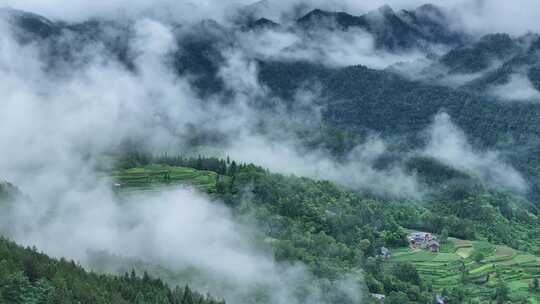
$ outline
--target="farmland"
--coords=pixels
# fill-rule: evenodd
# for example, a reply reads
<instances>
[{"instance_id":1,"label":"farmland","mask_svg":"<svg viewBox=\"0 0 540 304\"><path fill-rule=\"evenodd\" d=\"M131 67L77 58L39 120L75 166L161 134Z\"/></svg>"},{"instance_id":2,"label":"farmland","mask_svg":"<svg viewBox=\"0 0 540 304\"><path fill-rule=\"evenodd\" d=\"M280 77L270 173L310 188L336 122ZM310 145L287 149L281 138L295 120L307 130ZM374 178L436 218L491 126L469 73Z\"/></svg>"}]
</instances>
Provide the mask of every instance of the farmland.
<instances>
[{"instance_id":1,"label":"farmland","mask_svg":"<svg viewBox=\"0 0 540 304\"><path fill-rule=\"evenodd\" d=\"M501 245L493 245L486 241L470 241L451 238L441 248L440 253L434 253L419 249L401 248L393 250L391 258L385 262L385 269L390 270L393 264L400 262L408 262L414 264L423 280L432 284L433 289L440 292L461 285L469 298L481 303L489 301L497 285L501 280L508 286L512 303L540 303L540 292L531 290L529 286L535 278L540 278L540 258L536 256L515 250L509 247ZM523 302L526 298L528 302Z\"/></svg>"},{"instance_id":2,"label":"farmland","mask_svg":"<svg viewBox=\"0 0 540 304\"><path fill-rule=\"evenodd\" d=\"M115 171L111 177L114 183L116 190L120 193L146 192L161 191L168 187L188 186L192 186L206 193L214 193L216 190L216 185L218 178L227 178L225 177L218 177L217 173L210 171L204 171L183 167L176 167L164 165L153 165L138 167Z\"/></svg>"}]
</instances>

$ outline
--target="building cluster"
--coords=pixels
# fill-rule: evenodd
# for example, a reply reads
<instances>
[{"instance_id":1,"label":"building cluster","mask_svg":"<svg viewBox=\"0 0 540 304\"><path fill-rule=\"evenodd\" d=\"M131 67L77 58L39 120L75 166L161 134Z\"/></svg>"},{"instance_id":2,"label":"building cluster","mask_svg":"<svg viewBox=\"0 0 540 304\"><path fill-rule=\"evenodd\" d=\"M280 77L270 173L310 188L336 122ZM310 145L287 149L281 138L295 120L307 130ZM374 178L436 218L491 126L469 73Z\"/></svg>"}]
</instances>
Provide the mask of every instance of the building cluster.
<instances>
[{"instance_id":1,"label":"building cluster","mask_svg":"<svg viewBox=\"0 0 540 304\"><path fill-rule=\"evenodd\" d=\"M408 239L410 246L414 249L421 249L428 250L434 252L439 252L440 248L440 245L438 241L436 236L430 233L422 232L414 232L409 235Z\"/></svg>"}]
</instances>

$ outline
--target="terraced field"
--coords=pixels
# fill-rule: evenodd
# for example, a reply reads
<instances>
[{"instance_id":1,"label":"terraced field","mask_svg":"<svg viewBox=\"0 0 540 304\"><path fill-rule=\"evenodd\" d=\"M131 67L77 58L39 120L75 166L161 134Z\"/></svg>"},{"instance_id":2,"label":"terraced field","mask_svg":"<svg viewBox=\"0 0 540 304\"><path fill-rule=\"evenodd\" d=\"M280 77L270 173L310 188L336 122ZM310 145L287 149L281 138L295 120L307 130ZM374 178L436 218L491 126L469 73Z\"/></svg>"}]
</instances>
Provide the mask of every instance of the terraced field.
<instances>
[{"instance_id":1,"label":"terraced field","mask_svg":"<svg viewBox=\"0 0 540 304\"><path fill-rule=\"evenodd\" d=\"M118 192L122 193L143 192L161 191L165 188L169 187L188 186L193 186L204 192L213 193L216 191L216 185L218 177L217 173L209 171L202 171L190 168L180 167L174 167L163 165L150 165L143 167L138 167L114 172L111 177Z\"/></svg>"},{"instance_id":2,"label":"terraced field","mask_svg":"<svg viewBox=\"0 0 540 304\"><path fill-rule=\"evenodd\" d=\"M493 245L485 241L471 241L452 239L447 243L443 245L440 253L434 253L418 249L402 248L396 249L391 252L392 257L385 263L385 269L390 269L396 262L412 262L417 268L419 273L424 280L432 283L435 290L440 290L461 285L464 280L464 287L474 299L487 303L494 291L498 280L497 273L509 287L512 303L522 303L517 300L528 299L529 303L540 303L540 292L534 292L529 289L529 285L533 278L540 278L540 257L518 251L506 246ZM485 257L479 262L473 261L473 254L480 251Z\"/></svg>"}]
</instances>

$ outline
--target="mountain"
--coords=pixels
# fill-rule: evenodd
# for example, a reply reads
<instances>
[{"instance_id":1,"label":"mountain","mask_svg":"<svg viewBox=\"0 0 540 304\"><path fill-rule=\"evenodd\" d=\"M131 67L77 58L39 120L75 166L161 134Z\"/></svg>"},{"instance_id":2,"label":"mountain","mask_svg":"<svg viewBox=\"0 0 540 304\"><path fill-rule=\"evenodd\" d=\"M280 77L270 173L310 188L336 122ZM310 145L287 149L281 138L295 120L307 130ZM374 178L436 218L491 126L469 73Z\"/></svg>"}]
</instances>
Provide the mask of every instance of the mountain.
<instances>
[{"instance_id":1,"label":"mountain","mask_svg":"<svg viewBox=\"0 0 540 304\"><path fill-rule=\"evenodd\" d=\"M419 32L430 41L441 44L458 46L466 43L472 39L468 34L452 29L449 25L451 22L450 18L444 10L432 4L425 4L411 11L409 10L403 10L398 13L398 16L408 24Z\"/></svg>"},{"instance_id":2,"label":"mountain","mask_svg":"<svg viewBox=\"0 0 540 304\"><path fill-rule=\"evenodd\" d=\"M358 28L366 31L373 35L377 47L393 51L408 50L415 48L425 48L431 43L437 43L448 45L456 45L462 43L466 38L465 34L453 31L449 29L447 19L445 13L437 7L432 5L424 5L413 11L402 10L396 13L390 6L384 6L375 11L360 16L356 16L343 12L331 12L315 9L296 21L300 28L314 30L323 27L336 27L341 30L347 30L353 28Z\"/></svg>"},{"instance_id":3,"label":"mountain","mask_svg":"<svg viewBox=\"0 0 540 304\"><path fill-rule=\"evenodd\" d=\"M261 64L260 79L282 97L286 99L305 83L317 82L322 84L326 105L325 117L338 126L361 130L365 128L386 134L415 134L426 128L431 122L431 117L442 109L448 112L467 133L480 143L488 146L497 144L502 134L507 134L523 143L531 143L538 131L532 131L534 118L540 110L540 106L533 104L520 104L511 106L461 91L441 86L431 85L416 81L412 81L394 74L361 66L338 68L328 68L320 65L305 63L268 62Z\"/></svg>"},{"instance_id":4,"label":"mountain","mask_svg":"<svg viewBox=\"0 0 540 304\"><path fill-rule=\"evenodd\" d=\"M501 60L502 64L491 71L487 71L485 74L466 85L465 88L473 90L488 90L492 87L498 85L504 85L509 83L514 75L519 75L533 83L537 83L537 77L535 71L540 65L540 57L535 45L538 38L528 37L521 37L515 40L517 40L520 46L518 49L513 52L505 54L504 56L506 60ZM534 39L532 43L530 39Z\"/></svg>"},{"instance_id":5,"label":"mountain","mask_svg":"<svg viewBox=\"0 0 540 304\"><path fill-rule=\"evenodd\" d=\"M484 285L479 286L472 280L462 284L457 282L448 283L448 273L421 272L421 277L414 281L398 272L383 271L378 267L389 267L387 261L376 259L381 247L388 246L394 254L407 249L407 229L426 231L440 235L445 231L456 238L456 243L474 241L491 248L503 244L531 252L540 244L538 236L538 208L523 202L518 198L501 192L488 190L475 177L445 165L431 158L419 157L408 160L407 168L418 173L423 181L441 187L440 196L435 196L422 203L410 201L406 204L360 195L329 182L272 173L263 168L248 164L234 166L229 163L216 180L212 181L216 186L206 187L207 191L222 198L235 212L238 216L253 215L257 226L261 229L279 261L301 260L319 278L334 280L342 274L360 267L365 270L367 286L371 292L392 294L394 290L407 291L414 302L429 303L433 295L428 286L429 278L446 281L446 288L460 287L468 290L475 299L486 300L492 287ZM123 170L117 181L125 184L123 191L135 191L146 187L141 178L152 176L146 183L166 186L167 180L157 181L155 173L165 170L186 170L176 165L195 165L201 174L212 168L221 168L214 159L199 158L196 162L172 156L153 158L149 156L146 160ZM426 260L451 256L457 248L451 248L438 255L430 254L414 262L421 267ZM516 284L526 281L527 275L519 276L509 270L504 276ZM328 296L338 300L332 303L349 302L348 297L337 298L334 289ZM537 271L537 266L519 264L528 274ZM456 265L443 259L444 266L459 272ZM244 202L245 192L238 190L250 188L250 202ZM187 183L199 184L198 178L194 177L192 181L182 180ZM416 250L406 254L418 253L419 257L428 253ZM466 260L471 269L481 266ZM473 273L466 275L473 279L478 277ZM485 254L496 255L491 250ZM362 255L369 257L362 262ZM526 254L516 252L514 256ZM451 293L448 297L459 297ZM532 261L530 254L526 261Z\"/></svg>"},{"instance_id":6,"label":"mountain","mask_svg":"<svg viewBox=\"0 0 540 304\"><path fill-rule=\"evenodd\" d=\"M362 136L374 132L389 137L402 137L407 139L406 149L422 143L422 132L431 124L433 115L445 110L476 145L500 149L509 160L531 179L531 189L536 192L540 169L524 160L533 157L540 148L538 138L540 130L535 122L540 110L536 103L504 104L489 94L488 87L507 82L514 73L525 73L533 85L539 83L539 70L536 66L540 39L534 36L514 38L506 34L490 34L473 41L467 34L450 31L444 10L432 5L425 5L413 10L396 12L387 6L361 16L356 16L341 12L313 10L297 20L291 29L281 28L280 31L287 30L315 31L329 27L341 31L356 27L373 33L379 48L396 51L426 44L446 44L451 50L438 58L435 64L445 66L450 74L486 73L457 89L444 85L412 80L389 70L372 69L361 66L337 67L302 61L258 59L258 80L270 89L270 94L290 104L296 91L311 83L321 84L321 99L316 102L323 108L323 118L330 126L347 130ZM79 23L52 22L40 16L14 11L8 11L17 31L34 35L37 29L48 29L48 34L43 36L47 42L42 50L52 65L61 65L76 58L79 50L90 44L102 43L106 50L129 68L133 66L129 41L132 35L129 24L106 20L95 20ZM189 81L202 97L223 92L225 88L219 69L224 60L222 50L235 47L238 31L209 19L195 24L177 26L178 51L171 55L174 69L178 75L189 75ZM267 19L256 19L251 25L253 30L264 28L274 28L277 24ZM63 31L73 33L76 42L67 44L55 34ZM493 70L488 70L492 62L501 62L501 66ZM36 28L18 25L27 24L40 24ZM264 108L269 101L261 101ZM516 144L523 148L518 151Z\"/></svg>"},{"instance_id":7,"label":"mountain","mask_svg":"<svg viewBox=\"0 0 540 304\"><path fill-rule=\"evenodd\" d=\"M246 25L246 29L249 30L269 29L278 29L280 25L277 23L271 20L265 18L261 18L250 22Z\"/></svg>"},{"instance_id":8,"label":"mountain","mask_svg":"<svg viewBox=\"0 0 540 304\"><path fill-rule=\"evenodd\" d=\"M0 182L0 203L7 201L12 200L19 198L23 196L19 189L10 183L8 182Z\"/></svg>"},{"instance_id":9,"label":"mountain","mask_svg":"<svg viewBox=\"0 0 540 304\"><path fill-rule=\"evenodd\" d=\"M20 11L8 8L2 8L0 11L0 16L13 25L13 27L18 38L24 41L29 41L35 39L45 39L60 34L61 29L58 25L44 17L33 13Z\"/></svg>"},{"instance_id":10,"label":"mountain","mask_svg":"<svg viewBox=\"0 0 540 304\"><path fill-rule=\"evenodd\" d=\"M491 34L483 37L477 42L472 44L454 49L442 56L440 62L450 69L450 73L473 73L480 72L499 62L504 62L508 60L513 56L520 51L519 45L507 34Z\"/></svg>"},{"instance_id":11,"label":"mountain","mask_svg":"<svg viewBox=\"0 0 540 304\"><path fill-rule=\"evenodd\" d=\"M91 147L74 143L78 162L91 162L102 185L113 180L115 188L102 191L116 199L143 192L157 193L176 185L197 193L223 210L222 216L258 228L249 238L271 257L268 265L256 261L252 264L275 269L277 274L255 273L264 282L283 282L280 275L293 276L292 303L356 303L371 293L386 294L390 303L430 303L438 296L450 298L455 303L463 302L460 292L467 292L472 300L487 301L499 296L507 279L511 301L518 301L519 295L538 297L533 279L538 278L540 167L540 38L536 33L517 37L500 32L480 36L453 28L451 15L443 8L427 4L414 9L397 11L386 5L362 15L300 7L276 17L265 14L271 3L263 1L236 10L221 23L209 18L185 23L170 17L161 24L171 31L149 28L163 40L173 39L173 47L164 54L162 62L152 61L151 90L139 94L148 98L137 111L126 110L122 99L118 117L126 118L141 110L150 119L128 129L157 130L155 136L166 141L168 148L201 154L192 158L149 148L151 137L120 143L105 154L113 160L101 169L101 158L93 159ZM133 275L119 276L94 274L73 263L55 259L1 239L0 250L0 303L46 303L45 298L84 303L218 303L186 289L172 289L161 280ZM137 19L95 18L79 22L54 21L32 13L3 9L0 17L7 21L18 44L37 50L44 74L66 81L97 60L134 78L140 75ZM411 250L408 235L417 230L440 237L441 252ZM273 303L273 298L288 299L278 290L253 285L247 286L250 303ZM197 284L211 288L217 278L200 277L197 269L166 269L170 281L197 278ZM217 155L232 146L240 151L238 155L267 161L273 168L221 159ZM397 194L384 189L387 178L414 179L414 196L401 189ZM0 208L23 195L12 184L0 182ZM170 99L161 103L159 82L171 79ZM121 258L104 255L101 265L130 264ZM167 112L188 111L195 106L200 113L189 113L171 122ZM440 119L447 128L434 140L430 137ZM430 146L450 138L450 145L429 151ZM184 131L189 139L180 145L174 140ZM263 142L268 151L248 151ZM397 253L394 257L383 256L383 248ZM512 179L519 187L506 187L505 180ZM138 223L127 221L118 226L130 228ZM319 179L302 177L314 171ZM236 282L221 282L226 290ZM232 273L243 264L225 268ZM184 97L176 87L188 88ZM275 167L289 174L272 173ZM313 301L310 294L317 294L321 301ZM183 103L186 99L194 99L201 103ZM192 123L188 116L202 116ZM35 110L48 110L47 103ZM340 61L327 60L340 56Z\"/></svg>"}]
</instances>

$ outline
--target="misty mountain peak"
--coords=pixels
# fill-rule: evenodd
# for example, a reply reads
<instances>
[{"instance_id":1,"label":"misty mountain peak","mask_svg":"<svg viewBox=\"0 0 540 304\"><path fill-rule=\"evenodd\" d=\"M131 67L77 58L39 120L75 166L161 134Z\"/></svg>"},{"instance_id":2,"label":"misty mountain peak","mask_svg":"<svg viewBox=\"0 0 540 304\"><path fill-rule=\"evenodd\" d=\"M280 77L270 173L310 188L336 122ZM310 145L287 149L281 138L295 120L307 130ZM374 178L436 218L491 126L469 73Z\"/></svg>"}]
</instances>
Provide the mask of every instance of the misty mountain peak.
<instances>
[{"instance_id":1,"label":"misty mountain peak","mask_svg":"<svg viewBox=\"0 0 540 304\"><path fill-rule=\"evenodd\" d=\"M273 29L279 27L279 24L269 19L265 18L261 18L254 21L248 23L246 27L249 29Z\"/></svg>"},{"instance_id":2,"label":"misty mountain peak","mask_svg":"<svg viewBox=\"0 0 540 304\"><path fill-rule=\"evenodd\" d=\"M415 10L416 13L421 14L429 15L433 18L445 18L445 15L441 9L441 8L433 4L428 3L420 6Z\"/></svg>"},{"instance_id":3,"label":"misty mountain peak","mask_svg":"<svg viewBox=\"0 0 540 304\"><path fill-rule=\"evenodd\" d=\"M335 15L335 13L324 11L320 9L317 8L310 11L302 17L298 19L298 22L301 23L310 21L314 21L314 19L327 18L336 16Z\"/></svg>"},{"instance_id":4,"label":"misty mountain peak","mask_svg":"<svg viewBox=\"0 0 540 304\"><path fill-rule=\"evenodd\" d=\"M536 52L540 50L540 37L535 37L531 43L528 51L531 53L532 53Z\"/></svg>"},{"instance_id":5,"label":"misty mountain peak","mask_svg":"<svg viewBox=\"0 0 540 304\"><path fill-rule=\"evenodd\" d=\"M0 11L0 18L2 18L9 22L12 26L19 38L25 40L33 38L28 35L41 38L46 38L51 35L58 34L60 30L52 21L42 16L33 13L17 10L10 8L2 8Z\"/></svg>"},{"instance_id":6,"label":"misty mountain peak","mask_svg":"<svg viewBox=\"0 0 540 304\"><path fill-rule=\"evenodd\" d=\"M0 202L1 204L3 200L9 200L14 199L21 198L23 195L18 188L9 182L5 181L0 181Z\"/></svg>"},{"instance_id":7,"label":"misty mountain peak","mask_svg":"<svg viewBox=\"0 0 540 304\"><path fill-rule=\"evenodd\" d=\"M388 5L387 4L378 8L377 10L381 15L386 17L390 16L395 15L395 13L393 9Z\"/></svg>"}]
</instances>

